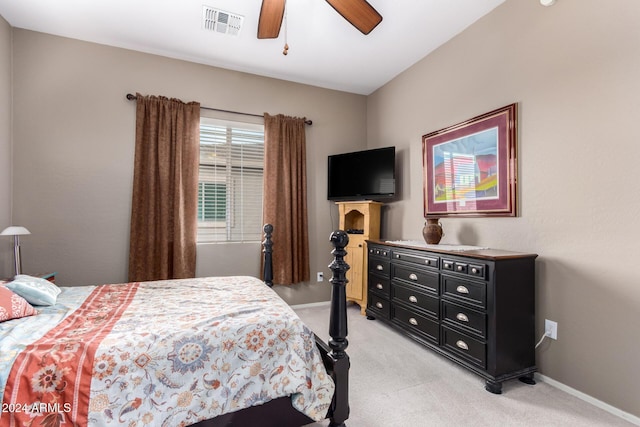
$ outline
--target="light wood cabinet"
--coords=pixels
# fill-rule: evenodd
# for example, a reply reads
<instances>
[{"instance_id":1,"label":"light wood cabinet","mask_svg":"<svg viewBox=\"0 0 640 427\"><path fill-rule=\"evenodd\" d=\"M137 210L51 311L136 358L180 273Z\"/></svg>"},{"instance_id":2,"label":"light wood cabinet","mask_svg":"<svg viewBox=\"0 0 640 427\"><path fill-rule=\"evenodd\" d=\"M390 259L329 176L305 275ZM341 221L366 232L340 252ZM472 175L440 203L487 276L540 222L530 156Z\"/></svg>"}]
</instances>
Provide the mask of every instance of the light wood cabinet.
<instances>
[{"instance_id":1,"label":"light wood cabinet","mask_svg":"<svg viewBox=\"0 0 640 427\"><path fill-rule=\"evenodd\" d=\"M345 202L338 202L340 221L339 228L349 233L349 243L345 249L347 253L344 260L351 266L346 275L348 281L346 289L347 301L352 301L361 307L361 314L365 315L367 303L367 245L366 240L376 240L380 238L380 215L382 203L371 201L349 201Z\"/></svg>"}]
</instances>

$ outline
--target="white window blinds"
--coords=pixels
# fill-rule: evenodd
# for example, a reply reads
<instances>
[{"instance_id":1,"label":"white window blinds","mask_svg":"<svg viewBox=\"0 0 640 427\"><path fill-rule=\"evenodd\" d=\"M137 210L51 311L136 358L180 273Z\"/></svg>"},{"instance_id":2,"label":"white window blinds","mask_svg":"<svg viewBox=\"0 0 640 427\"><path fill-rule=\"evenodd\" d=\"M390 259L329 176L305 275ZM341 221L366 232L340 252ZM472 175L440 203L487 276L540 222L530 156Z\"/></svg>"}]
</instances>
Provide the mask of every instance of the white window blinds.
<instances>
[{"instance_id":1,"label":"white window blinds","mask_svg":"<svg viewBox=\"0 0 640 427\"><path fill-rule=\"evenodd\" d=\"M198 201L198 242L233 242L260 241L262 237L262 204L264 141L264 125L228 121L201 117L200 130L200 155Z\"/></svg>"}]
</instances>

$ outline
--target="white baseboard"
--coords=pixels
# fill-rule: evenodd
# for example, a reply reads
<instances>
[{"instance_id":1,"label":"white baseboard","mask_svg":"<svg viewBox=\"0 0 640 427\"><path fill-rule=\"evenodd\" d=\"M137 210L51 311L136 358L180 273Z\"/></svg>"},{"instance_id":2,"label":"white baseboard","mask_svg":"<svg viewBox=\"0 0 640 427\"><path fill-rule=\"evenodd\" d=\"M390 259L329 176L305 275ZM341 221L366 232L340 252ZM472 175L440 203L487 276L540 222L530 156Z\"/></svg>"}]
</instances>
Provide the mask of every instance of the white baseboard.
<instances>
[{"instance_id":1,"label":"white baseboard","mask_svg":"<svg viewBox=\"0 0 640 427\"><path fill-rule=\"evenodd\" d=\"M570 394L599 408L604 410L627 421L636 425L640 426L640 418L634 415L621 410L613 406L575 389L544 375L535 372L534 376L536 379L546 383Z\"/></svg>"},{"instance_id":2,"label":"white baseboard","mask_svg":"<svg viewBox=\"0 0 640 427\"><path fill-rule=\"evenodd\" d=\"M303 304L291 305L291 308L296 309L297 309L326 306L331 304L331 302L329 301L322 301L324 302L319 302L309 303Z\"/></svg>"}]
</instances>

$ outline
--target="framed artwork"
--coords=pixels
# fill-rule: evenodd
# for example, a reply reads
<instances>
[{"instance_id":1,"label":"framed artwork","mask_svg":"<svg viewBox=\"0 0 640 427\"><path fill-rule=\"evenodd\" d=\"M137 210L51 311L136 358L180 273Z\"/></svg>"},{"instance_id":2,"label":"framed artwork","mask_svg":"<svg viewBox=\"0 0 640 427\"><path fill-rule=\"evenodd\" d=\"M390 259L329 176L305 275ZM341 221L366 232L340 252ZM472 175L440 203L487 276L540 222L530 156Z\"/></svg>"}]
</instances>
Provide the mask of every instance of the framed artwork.
<instances>
[{"instance_id":1,"label":"framed artwork","mask_svg":"<svg viewBox=\"0 0 640 427\"><path fill-rule=\"evenodd\" d=\"M517 104L514 103L452 126L422 136L423 161L424 213L425 217L438 217L517 216L517 159L516 154L517 140Z\"/></svg>"}]
</instances>

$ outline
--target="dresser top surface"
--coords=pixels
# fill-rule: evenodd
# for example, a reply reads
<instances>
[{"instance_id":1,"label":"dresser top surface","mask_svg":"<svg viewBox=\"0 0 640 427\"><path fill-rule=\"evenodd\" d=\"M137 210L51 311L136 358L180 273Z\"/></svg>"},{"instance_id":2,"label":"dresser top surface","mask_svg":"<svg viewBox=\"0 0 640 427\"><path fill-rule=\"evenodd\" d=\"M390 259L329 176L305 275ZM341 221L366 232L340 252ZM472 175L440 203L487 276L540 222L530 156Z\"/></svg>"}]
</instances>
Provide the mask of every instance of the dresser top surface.
<instances>
[{"instance_id":1,"label":"dresser top surface","mask_svg":"<svg viewBox=\"0 0 640 427\"><path fill-rule=\"evenodd\" d=\"M368 243L400 248L425 251L456 256L490 259L493 260L515 258L535 258L539 255L532 253L527 253L503 250L477 246L461 245L434 245L416 241L398 241L376 240L367 240Z\"/></svg>"}]
</instances>

